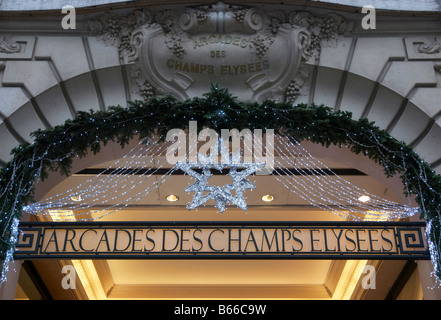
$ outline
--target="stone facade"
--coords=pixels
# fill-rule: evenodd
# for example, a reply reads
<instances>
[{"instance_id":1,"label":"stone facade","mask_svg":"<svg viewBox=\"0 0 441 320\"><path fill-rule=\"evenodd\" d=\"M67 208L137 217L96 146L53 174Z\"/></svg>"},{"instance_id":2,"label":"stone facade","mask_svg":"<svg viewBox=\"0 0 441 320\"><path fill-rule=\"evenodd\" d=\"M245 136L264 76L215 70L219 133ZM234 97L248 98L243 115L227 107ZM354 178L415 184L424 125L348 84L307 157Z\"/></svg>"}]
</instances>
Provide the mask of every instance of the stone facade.
<instances>
[{"instance_id":1,"label":"stone facade","mask_svg":"<svg viewBox=\"0 0 441 320\"><path fill-rule=\"evenodd\" d=\"M61 28L62 15L31 18L21 17L0 23L0 133L2 137L0 152L0 164L10 160L10 150L22 142L31 140L29 134L37 129L56 125L73 116L78 110L103 109L111 105L126 105L126 101L170 93L182 99L200 95L207 91L207 84L214 79L238 94L246 92L243 100L256 101L271 98L299 103L325 104L337 110L352 111L354 118L366 117L388 131L395 137L411 145L436 171L441 172L441 150L438 143L441 132L440 107L441 85L440 21L437 16L411 17L397 13L393 18L378 13L376 30L364 30L360 24L363 15L334 10L333 8L304 10L295 6L281 5L259 5L251 6L218 4L214 6L153 6L135 10L130 8L78 14L77 30L65 30ZM206 75L193 76L189 65L177 64L173 61L190 62L200 61L200 66L214 64L216 70L206 69ZM220 27L232 29L229 34L237 34L236 44L228 44L229 39L208 38L221 33ZM234 72L235 65L253 68L252 77L226 74ZM224 70L216 57L231 69ZM282 35L295 38L293 42L284 39ZM209 24L211 32L204 32ZM204 54L194 56L198 50Z\"/></svg>"},{"instance_id":2,"label":"stone facade","mask_svg":"<svg viewBox=\"0 0 441 320\"><path fill-rule=\"evenodd\" d=\"M210 83L216 82L247 102L275 99L292 103L323 104L338 110L350 111L355 119L368 118L396 138L410 144L437 172L441 174L441 104L441 22L436 0L426 1L425 14L419 14L410 1L399 2L416 12L378 12L376 29L363 29L360 24L364 16L356 9L313 1L307 8L295 0L284 5L273 3L227 5L213 1L213 5L167 4L156 3L146 7L135 7L128 2L114 10L109 6L78 11L77 29L65 31L61 25L63 16L54 2L39 1L39 6L27 9L55 10L51 12L35 12L32 17L21 11L15 15L12 1L3 0L0 4L0 13L9 19L0 18L0 166L11 160L10 151L24 141L32 141L30 132L60 124L82 110L103 110L112 105L127 105L127 101L171 94L181 100L201 95L208 91ZM33 2L22 2L22 11Z\"/></svg>"}]
</instances>

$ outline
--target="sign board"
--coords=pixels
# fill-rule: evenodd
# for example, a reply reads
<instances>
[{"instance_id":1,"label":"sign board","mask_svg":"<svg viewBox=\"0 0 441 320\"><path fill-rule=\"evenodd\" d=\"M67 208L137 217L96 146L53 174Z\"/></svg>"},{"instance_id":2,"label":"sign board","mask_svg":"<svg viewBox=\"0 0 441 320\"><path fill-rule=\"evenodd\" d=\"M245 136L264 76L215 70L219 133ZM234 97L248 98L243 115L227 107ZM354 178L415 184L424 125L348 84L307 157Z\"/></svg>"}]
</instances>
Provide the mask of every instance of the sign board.
<instances>
[{"instance_id":1,"label":"sign board","mask_svg":"<svg viewBox=\"0 0 441 320\"><path fill-rule=\"evenodd\" d=\"M190 259L199 258L284 259L429 259L429 250L424 235L425 223L389 222L212 222L117 222L113 223L79 222L66 223L58 222L25 222L20 224L20 235L14 259L150 259L179 258Z\"/></svg>"}]
</instances>

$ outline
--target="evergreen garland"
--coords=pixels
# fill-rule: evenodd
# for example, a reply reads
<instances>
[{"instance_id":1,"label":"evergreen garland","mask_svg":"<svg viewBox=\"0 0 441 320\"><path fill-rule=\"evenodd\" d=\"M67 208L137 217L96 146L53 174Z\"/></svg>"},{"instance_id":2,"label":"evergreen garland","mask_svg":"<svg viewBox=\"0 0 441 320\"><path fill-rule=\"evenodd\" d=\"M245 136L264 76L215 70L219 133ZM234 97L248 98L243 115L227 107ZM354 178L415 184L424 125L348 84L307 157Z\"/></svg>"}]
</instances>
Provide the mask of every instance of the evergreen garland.
<instances>
[{"instance_id":1,"label":"evergreen garland","mask_svg":"<svg viewBox=\"0 0 441 320\"><path fill-rule=\"evenodd\" d=\"M439 214L441 206L441 176L436 174L407 144L398 141L366 119L353 120L351 112L335 111L328 107L302 104L293 107L291 103L269 101L249 104L239 102L225 89L212 86L211 91L203 96L181 102L171 97L153 98L148 101L138 101L130 102L128 107L114 106L105 111L78 112L76 118L67 120L64 124L32 133L33 143L25 143L12 150L12 159L0 171L0 261L5 261L8 250L14 250L14 244L9 241L13 218L20 218L23 206L32 201L34 182L39 179L45 179L50 171L59 171L66 176L70 174L73 157L85 157L88 152L99 153L102 147L109 141L116 141L124 148L135 135L143 138L155 135L164 140L168 131L175 128L186 129L190 120L197 121L199 130L205 127L219 130L223 128L250 129L274 129L277 134L284 135L297 141L307 140L327 147L332 144L339 146L348 146L352 152L365 155L383 166L387 176L399 175L407 188L406 192L414 195L422 213L421 217L431 224L429 238L436 248L441 248ZM441 279L440 266L434 265L437 277ZM440 256L439 251L430 254Z\"/></svg>"}]
</instances>

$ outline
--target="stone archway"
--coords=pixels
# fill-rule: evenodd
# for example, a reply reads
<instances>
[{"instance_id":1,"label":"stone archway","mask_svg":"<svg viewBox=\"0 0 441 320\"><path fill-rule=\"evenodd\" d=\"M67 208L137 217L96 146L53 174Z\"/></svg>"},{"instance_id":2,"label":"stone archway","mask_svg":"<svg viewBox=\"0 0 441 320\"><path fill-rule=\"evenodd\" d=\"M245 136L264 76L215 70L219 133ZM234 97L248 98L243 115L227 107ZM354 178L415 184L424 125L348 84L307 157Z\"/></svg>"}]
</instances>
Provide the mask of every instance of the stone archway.
<instances>
[{"instance_id":1,"label":"stone archway","mask_svg":"<svg viewBox=\"0 0 441 320\"><path fill-rule=\"evenodd\" d=\"M387 36L383 32L367 33L362 30L343 36L334 47L323 47L318 61L305 63L310 72L301 95L296 97L295 103L306 102L323 103L337 110L348 110L354 113L354 118L365 117L374 120L394 137L414 146L416 151L439 172L441 155L437 143L439 135L439 111L435 106L440 97L439 80L439 55L435 52L420 52L419 47L422 43L433 41L433 33L424 29L418 30L417 35L406 36L406 30L401 31L403 35L397 36L386 28ZM127 100L141 97L136 87L131 86L130 68L120 59L118 49L98 40L96 36L90 36L84 27L79 33L70 34L68 38L60 31L53 36L42 34L17 36L9 33L6 41L25 43L26 49L19 53L6 53L2 55L3 69L0 73L2 102L1 108L3 121L0 127L2 134L1 162L6 163L10 158L9 151L20 142L27 141L29 133L41 127L51 127L74 115L76 111L93 108L99 110L115 104L125 105ZM348 18L360 19L359 15L348 14ZM429 21L430 26L437 26L437 22ZM66 62L66 57L73 58L72 63ZM403 21L408 21L406 17L397 17ZM381 51L375 50L377 46L381 47Z\"/></svg>"},{"instance_id":2,"label":"stone archway","mask_svg":"<svg viewBox=\"0 0 441 320\"><path fill-rule=\"evenodd\" d=\"M92 158L87 159L86 162L93 163L94 160L97 160ZM57 186L55 192L57 193L61 191L61 187ZM339 152L340 156L342 156L346 158L344 154L341 153L343 152ZM114 152L111 152L107 154L111 154L109 155L114 156L116 155L112 153ZM323 148L322 150L318 151L319 153L323 154ZM272 215L271 216L274 220L274 215ZM88 115L87 120L90 120L88 118L91 116L89 116ZM101 158L101 161L106 160ZM119 114L117 111L116 114ZM106 117L107 118L109 115L106 116ZM330 154L332 155L332 151ZM60 139L55 140L57 141ZM335 153L335 150L333 150L334 152ZM333 290L330 291L333 292ZM93 120L92 118L91 121ZM85 122L88 123L87 121ZM137 118L136 116L135 118ZM112 125L111 123L110 125ZM333 155L335 156L335 154ZM308 216L310 216L309 214ZM176 219L175 217L174 219ZM117 292L116 290L115 292ZM84 117L83 118L84 120ZM372 165L371 166L372 168Z\"/></svg>"},{"instance_id":3,"label":"stone archway","mask_svg":"<svg viewBox=\"0 0 441 320\"><path fill-rule=\"evenodd\" d=\"M236 292L235 298L243 297L327 298L343 297L346 284L338 275L342 273L345 265L344 261L333 261L330 265L325 262L310 263L306 261L299 263L266 261L261 263L249 261L213 262L193 262L184 260L162 265L160 261L154 261L154 263L135 261L132 266L130 261L124 261L120 264L103 261L88 262L80 265L90 271L102 272L101 286L109 293L103 296L96 287L98 283L94 283L96 297L104 298L156 298L176 297L172 294L178 294L182 297L194 298L211 297L212 292L221 292L221 297L226 297L230 289ZM314 221L339 219L335 216L322 212L309 211L304 215L289 206L278 213L270 207L251 208L245 216L243 212L228 210L227 214L222 215L216 214L212 208L191 213L187 210L168 206L158 199L144 202L138 207L114 213L102 220L107 221L129 221L143 218L149 221L182 220L211 221L214 214L217 221L244 220L251 221L268 219L272 221L292 219ZM198 270L196 279L205 279L215 275L207 273L207 269L215 270L224 282L232 276L222 271L232 269L234 264L242 272L252 265L254 270L251 274L242 273L242 280L259 282L258 277L262 277L268 281L280 281L280 277L287 276L285 286L278 285L262 284L253 286L244 284L232 286L209 283L203 286L159 284L163 280L164 274L157 274L158 285L147 285L142 281L132 287L121 269L130 270L133 277L140 277L140 269L148 267L159 272L160 268L170 271L171 265L177 268L175 276L169 281L176 281L176 277L185 275L180 268L188 267L193 270ZM388 198L399 198L402 194L402 185L399 179L387 179L382 172L381 168L374 165L373 162L362 156L355 156L338 148L327 148L316 145L308 145L308 150L321 156L324 161L331 160L335 162L344 160L354 165L348 167L363 169L381 179L383 183L373 182L371 192L380 187L387 190ZM120 158L128 147L122 150L117 144L111 144L98 154L75 160L73 166L73 173L85 168L100 167ZM83 181L81 176L67 178L56 173L51 173L50 178L36 187L36 196L52 196ZM314 284L306 283L300 285L295 282L306 269L317 271L317 275L310 277L315 281L325 281ZM184 184L179 178L175 181L172 177L167 189L176 191ZM399 262L389 261L382 265L383 269L403 267ZM282 188L280 184L270 183L271 191L280 198L284 195L276 188ZM290 280L289 274L294 266L300 275ZM358 264L353 262L345 266L354 272ZM272 278L266 275L276 268L278 277ZM195 280L194 271L185 276L190 280ZM153 203L158 212L154 212L146 203ZM258 197L253 196L249 204L255 204ZM165 188L160 194L161 200L166 193ZM144 276L143 281L149 281L148 277ZM377 189L379 196L384 192ZM330 275L319 280L326 273ZM88 278L82 274L82 281ZM89 298L95 297L89 291ZM37 264L41 269L44 264ZM287 285L292 280L295 284ZM260 182L259 187L266 186ZM71 261L61 262L71 264ZM113 273L113 278L107 276ZM361 187L368 187L363 183ZM74 266L78 268L78 261Z\"/></svg>"}]
</instances>

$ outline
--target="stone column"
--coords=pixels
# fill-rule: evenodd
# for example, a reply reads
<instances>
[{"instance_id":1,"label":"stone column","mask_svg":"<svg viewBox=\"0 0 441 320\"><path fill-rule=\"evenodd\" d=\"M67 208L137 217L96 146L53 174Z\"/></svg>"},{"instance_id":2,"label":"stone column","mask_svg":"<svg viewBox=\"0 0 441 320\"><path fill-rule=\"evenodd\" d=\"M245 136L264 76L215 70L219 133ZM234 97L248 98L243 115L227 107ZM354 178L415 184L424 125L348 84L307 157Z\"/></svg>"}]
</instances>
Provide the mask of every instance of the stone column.
<instances>
[{"instance_id":1,"label":"stone column","mask_svg":"<svg viewBox=\"0 0 441 320\"><path fill-rule=\"evenodd\" d=\"M7 281L2 284L0 288L0 300L14 300L20 272L22 262L20 261L12 261L11 263L10 261L8 276Z\"/></svg>"},{"instance_id":2,"label":"stone column","mask_svg":"<svg viewBox=\"0 0 441 320\"><path fill-rule=\"evenodd\" d=\"M441 300L441 287L435 287L435 277L430 275L433 271L433 267L430 261L426 261L420 260L422 261L417 261L418 269L421 281L421 284L423 292L424 300Z\"/></svg>"},{"instance_id":3,"label":"stone column","mask_svg":"<svg viewBox=\"0 0 441 320\"><path fill-rule=\"evenodd\" d=\"M7 276L7 281L1 285L0 290L0 300L15 300L16 290L18 283L19 275L21 270L22 260L14 260L9 263L9 270ZM21 221L29 221L29 214L24 212Z\"/></svg>"},{"instance_id":4,"label":"stone column","mask_svg":"<svg viewBox=\"0 0 441 320\"><path fill-rule=\"evenodd\" d=\"M420 277L421 284L423 292L424 300L441 300L441 287L435 287L435 277L431 275L433 271L433 267L430 260L419 260L421 261L416 261L418 266L418 270ZM414 216L409 219L412 221L423 221L418 216Z\"/></svg>"}]
</instances>

